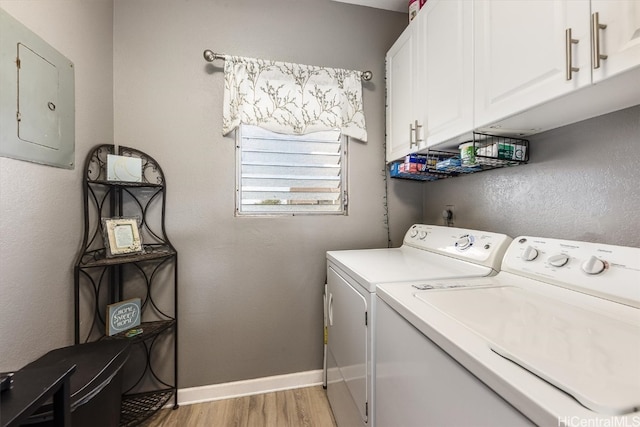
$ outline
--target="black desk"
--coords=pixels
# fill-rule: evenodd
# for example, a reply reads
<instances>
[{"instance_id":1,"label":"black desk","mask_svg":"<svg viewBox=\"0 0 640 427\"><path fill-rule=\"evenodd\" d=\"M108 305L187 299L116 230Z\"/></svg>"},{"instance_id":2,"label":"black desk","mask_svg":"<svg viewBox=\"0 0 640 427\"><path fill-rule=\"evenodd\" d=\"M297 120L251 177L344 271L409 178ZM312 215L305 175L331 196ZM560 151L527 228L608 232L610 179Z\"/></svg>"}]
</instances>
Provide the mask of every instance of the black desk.
<instances>
[{"instance_id":1,"label":"black desk","mask_svg":"<svg viewBox=\"0 0 640 427\"><path fill-rule=\"evenodd\" d=\"M52 396L54 409L54 427L67 427L71 425L70 397L70 377L76 369L76 364L55 364L47 367L22 369L16 372L13 377L13 388L0 394L0 427L11 427L18 426L22 423L35 411Z\"/></svg>"}]
</instances>

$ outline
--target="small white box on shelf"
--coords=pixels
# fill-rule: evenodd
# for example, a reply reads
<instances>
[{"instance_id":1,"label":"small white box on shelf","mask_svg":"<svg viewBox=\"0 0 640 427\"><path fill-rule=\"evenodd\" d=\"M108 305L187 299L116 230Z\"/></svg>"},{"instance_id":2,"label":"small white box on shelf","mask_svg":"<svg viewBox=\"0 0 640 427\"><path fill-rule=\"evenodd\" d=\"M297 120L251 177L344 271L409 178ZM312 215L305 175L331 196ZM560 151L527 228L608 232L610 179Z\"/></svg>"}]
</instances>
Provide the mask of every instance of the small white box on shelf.
<instances>
[{"instance_id":1,"label":"small white box on shelf","mask_svg":"<svg viewBox=\"0 0 640 427\"><path fill-rule=\"evenodd\" d=\"M107 157L107 181L132 182L142 182L142 159L140 158L114 155L109 154Z\"/></svg>"}]
</instances>

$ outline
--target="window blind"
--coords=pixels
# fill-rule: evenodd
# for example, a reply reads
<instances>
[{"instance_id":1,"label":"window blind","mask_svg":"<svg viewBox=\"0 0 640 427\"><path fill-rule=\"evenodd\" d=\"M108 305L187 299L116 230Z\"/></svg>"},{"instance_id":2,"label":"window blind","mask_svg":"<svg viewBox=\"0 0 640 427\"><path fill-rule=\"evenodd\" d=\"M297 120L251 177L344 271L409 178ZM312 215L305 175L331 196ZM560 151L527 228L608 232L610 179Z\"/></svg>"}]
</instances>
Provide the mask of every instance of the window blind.
<instances>
[{"instance_id":1,"label":"window blind","mask_svg":"<svg viewBox=\"0 0 640 427\"><path fill-rule=\"evenodd\" d=\"M346 137L341 136L339 131L328 131L302 135L285 135L271 132L255 126L241 125L238 134L238 165L236 208L238 214L288 214L305 213L346 214L346 166Z\"/></svg>"}]
</instances>

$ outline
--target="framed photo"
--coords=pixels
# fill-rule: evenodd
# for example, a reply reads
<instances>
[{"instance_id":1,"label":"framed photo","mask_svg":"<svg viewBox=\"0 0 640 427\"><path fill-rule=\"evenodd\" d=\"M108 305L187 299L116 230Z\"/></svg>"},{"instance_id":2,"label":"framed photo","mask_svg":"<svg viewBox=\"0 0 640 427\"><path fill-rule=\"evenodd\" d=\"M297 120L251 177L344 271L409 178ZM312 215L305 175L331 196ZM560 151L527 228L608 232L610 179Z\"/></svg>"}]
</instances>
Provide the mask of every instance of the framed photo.
<instances>
[{"instance_id":1,"label":"framed photo","mask_svg":"<svg viewBox=\"0 0 640 427\"><path fill-rule=\"evenodd\" d=\"M138 219L134 217L132 218L102 218L106 253L107 257L139 253L143 253L143 249L138 224Z\"/></svg>"}]
</instances>

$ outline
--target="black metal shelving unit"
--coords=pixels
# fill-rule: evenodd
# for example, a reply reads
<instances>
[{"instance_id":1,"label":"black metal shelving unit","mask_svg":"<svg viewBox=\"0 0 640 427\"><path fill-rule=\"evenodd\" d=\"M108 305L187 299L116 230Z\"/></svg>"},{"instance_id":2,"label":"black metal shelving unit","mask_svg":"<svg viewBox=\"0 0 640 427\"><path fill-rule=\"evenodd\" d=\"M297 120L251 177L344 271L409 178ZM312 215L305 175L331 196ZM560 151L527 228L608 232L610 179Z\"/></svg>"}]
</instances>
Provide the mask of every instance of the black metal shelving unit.
<instances>
[{"instance_id":1,"label":"black metal shelving unit","mask_svg":"<svg viewBox=\"0 0 640 427\"><path fill-rule=\"evenodd\" d=\"M121 339L129 340L134 348L124 369L125 377L121 411L121 426L134 426L141 423L173 400L173 408L177 409L178 347L177 307L178 303L178 253L168 239L165 227L165 208L166 184L162 170L154 159L141 151L128 147L109 145L100 145L93 148L86 159L83 183L84 217L84 232L82 246L75 264L74 275L75 344L100 340ZM109 257L104 243L102 218L137 217L143 250L138 253ZM106 332L107 305L135 297L141 298L141 334L128 338L123 332L110 336ZM142 161L142 182L121 182L107 179L107 155L134 157Z\"/></svg>"},{"instance_id":2,"label":"black metal shelving unit","mask_svg":"<svg viewBox=\"0 0 640 427\"><path fill-rule=\"evenodd\" d=\"M508 136L501 136L474 132L472 139L464 143L468 145L473 155L473 159L462 159L460 151L435 150L431 149L410 155L404 160L395 161L389 164L390 177L394 178L424 181L432 181L475 173L493 169L521 165L529 162L529 140Z\"/></svg>"}]
</instances>

